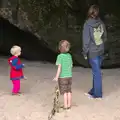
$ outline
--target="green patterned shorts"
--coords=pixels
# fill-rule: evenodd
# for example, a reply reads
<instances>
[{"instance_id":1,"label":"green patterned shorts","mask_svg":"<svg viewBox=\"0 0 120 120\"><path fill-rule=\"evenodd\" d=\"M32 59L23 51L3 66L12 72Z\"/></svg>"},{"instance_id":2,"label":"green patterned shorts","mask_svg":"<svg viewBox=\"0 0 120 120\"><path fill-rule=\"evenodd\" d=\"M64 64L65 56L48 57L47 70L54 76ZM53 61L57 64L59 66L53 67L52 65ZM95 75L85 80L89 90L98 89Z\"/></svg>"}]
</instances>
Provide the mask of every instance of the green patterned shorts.
<instances>
[{"instance_id":1,"label":"green patterned shorts","mask_svg":"<svg viewBox=\"0 0 120 120\"><path fill-rule=\"evenodd\" d=\"M64 95L62 94L66 93L70 93L69 92L71 93L72 92L71 89L72 82L72 78L71 77L69 78L59 78L58 81L60 92L60 94Z\"/></svg>"}]
</instances>

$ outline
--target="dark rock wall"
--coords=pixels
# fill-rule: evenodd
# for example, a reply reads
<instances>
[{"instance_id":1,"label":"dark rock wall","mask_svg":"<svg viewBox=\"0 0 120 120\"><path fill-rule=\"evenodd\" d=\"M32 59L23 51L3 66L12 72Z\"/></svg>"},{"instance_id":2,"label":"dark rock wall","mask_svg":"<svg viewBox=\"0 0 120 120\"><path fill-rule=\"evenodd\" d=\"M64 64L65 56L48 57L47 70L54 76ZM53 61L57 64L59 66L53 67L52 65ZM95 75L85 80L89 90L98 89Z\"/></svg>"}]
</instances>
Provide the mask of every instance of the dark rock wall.
<instances>
[{"instance_id":1,"label":"dark rock wall","mask_svg":"<svg viewBox=\"0 0 120 120\"><path fill-rule=\"evenodd\" d=\"M30 32L26 31L19 30L19 29L11 24L6 20L2 18L0 18L0 53L4 55L10 55L10 48L14 45L20 45L22 49L22 53L21 57L22 57L29 60L39 60L44 61L55 62L56 54L55 52L50 49L49 48L47 44L48 43L43 42L41 37L41 40L40 40L32 34Z\"/></svg>"},{"instance_id":2,"label":"dark rock wall","mask_svg":"<svg viewBox=\"0 0 120 120\"><path fill-rule=\"evenodd\" d=\"M42 47L36 47L40 45L44 46L44 50L48 56L47 52L51 54L52 52L53 58L51 55L51 60L55 59L54 55L56 52L57 47L59 40L64 39L65 39L69 40L72 46L71 50L74 60L77 65L82 65L80 66L88 67L89 65L87 61L85 61L81 53L82 49L82 30L83 24L86 18L86 14L88 9L90 5L94 4L98 4L100 7L100 15L104 22L105 22L108 33L108 40L106 43L105 48L105 59L103 63L103 67L119 67L120 65L120 46L120 42L119 44L120 38L120 15L119 13L120 9L119 4L120 6L120 1L118 0L63 0L10 0L1 0L2 2L0 4L1 8L0 11L0 15L22 30L31 32L34 36L37 36L37 38L35 37L28 41L25 37L24 40L21 44L20 42L23 40L9 40L3 41L6 39L2 39L1 43L9 43L10 45L16 43L20 43L23 47L24 51L24 57L28 58L28 57L34 59L39 58L44 58L48 61L49 56L47 60L45 56L43 57L39 54L37 54L43 50L41 49L36 49ZM32 56L30 57L30 53L28 53L29 50L34 43L35 49L34 47L35 51L39 51L38 53L36 52L31 51L31 53L33 52ZM5 46L0 48L1 51L6 51L3 49L8 49L8 45L3 45ZM23 39L23 35L18 37ZM10 34L14 35L15 31ZM25 32L26 35L29 32ZM52 51L50 53L47 51ZM4 32L6 32L5 29Z\"/></svg>"}]
</instances>

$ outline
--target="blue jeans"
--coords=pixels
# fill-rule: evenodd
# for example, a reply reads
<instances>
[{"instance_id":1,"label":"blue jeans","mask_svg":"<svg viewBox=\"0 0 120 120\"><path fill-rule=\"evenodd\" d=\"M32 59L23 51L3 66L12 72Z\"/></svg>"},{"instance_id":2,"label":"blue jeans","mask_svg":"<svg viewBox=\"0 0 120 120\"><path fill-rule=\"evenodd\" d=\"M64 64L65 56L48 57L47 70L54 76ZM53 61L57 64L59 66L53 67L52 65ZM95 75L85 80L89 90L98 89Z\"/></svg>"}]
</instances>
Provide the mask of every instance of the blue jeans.
<instances>
[{"instance_id":1,"label":"blue jeans","mask_svg":"<svg viewBox=\"0 0 120 120\"><path fill-rule=\"evenodd\" d=\"M93 79L93 85L92 89L88 92L91 96L92 94L92 97L97 98L101 98L102 96L102 79L101 68L102 60L103 60L102 56L97 56L97 57L89 59L89 63L90 63L92 69Z\"/></svg>"}]
</instances>

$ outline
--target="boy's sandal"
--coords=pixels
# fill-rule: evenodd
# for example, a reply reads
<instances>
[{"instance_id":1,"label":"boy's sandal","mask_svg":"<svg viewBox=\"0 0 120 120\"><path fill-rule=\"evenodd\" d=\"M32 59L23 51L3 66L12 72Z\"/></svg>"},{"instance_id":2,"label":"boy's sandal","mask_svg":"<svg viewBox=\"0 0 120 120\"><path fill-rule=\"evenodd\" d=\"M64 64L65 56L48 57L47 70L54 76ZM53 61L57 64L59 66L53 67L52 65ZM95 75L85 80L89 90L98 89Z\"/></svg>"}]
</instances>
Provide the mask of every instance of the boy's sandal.
<instances>
[{"instance_id":1,"label":"boy's sandal","mask_svg":"<svg viewBox=\"0 0 120 120\"><path fill-rule=\"evenodd\" d=\"M69 109L71 109L71 107L66 108Z\"/></svg>"},{"instance_id":2,"label":"boy's sandal","mask_svg":"<svg viewBox=\"0 0 120 120\"><path fill-rule=\"evenodd\" d=\"M68 108L63 107L63 110L67 110Z\"/></svg>"},{"instance_id":3,"label":"boy's sandal","mask_svg":"<svg viewBox=\"0 0 120 120\"><path fill-rule=\"evenodd\" d=\"M72 108L70 107L66 107L68 108L63 108L64 110L68 110Z\"/></svg>"}]
</instances>

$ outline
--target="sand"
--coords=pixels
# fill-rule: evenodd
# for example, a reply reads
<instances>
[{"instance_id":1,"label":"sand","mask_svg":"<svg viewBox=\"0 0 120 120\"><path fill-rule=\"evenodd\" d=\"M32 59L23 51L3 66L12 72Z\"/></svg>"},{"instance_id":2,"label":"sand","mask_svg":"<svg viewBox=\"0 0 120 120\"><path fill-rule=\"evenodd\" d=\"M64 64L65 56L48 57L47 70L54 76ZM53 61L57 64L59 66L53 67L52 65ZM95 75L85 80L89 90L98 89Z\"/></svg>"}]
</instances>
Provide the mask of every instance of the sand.
<instances>
[{"instance_id":1,"label":"sand","mask_svg":"<svg viewBox=\"0 0 120 120\"><path fill-rule=\"evenodd\" d=\"M10 92L11 92L12 85L10 80L9 79L9 69L6 58L0 58L0 120L47 120L49 112L50 112L52 108L52 104L54 88L56 83L52 81L56 71L56 69L54 65L47 63L45 64L41 62L29 62L24 60L23 62L25 63L26 67L24 70L25 76L29 79L25 80L21 80L21 92L23 92L23 94L19 96L12 96ZM66 111L62 111L55 116L53 120L120 120L120 69L102 70L103 74L103 88L104 96L102 100L97 100L87 99L89 98L83 94L88 91L91 88L92 82L91 70L79 67L74 67L73 70L73 83L72 87L73 91L73 106L71 110ZM63 102L61 98L61 103Z\"/></svg>"}]
</instances>

